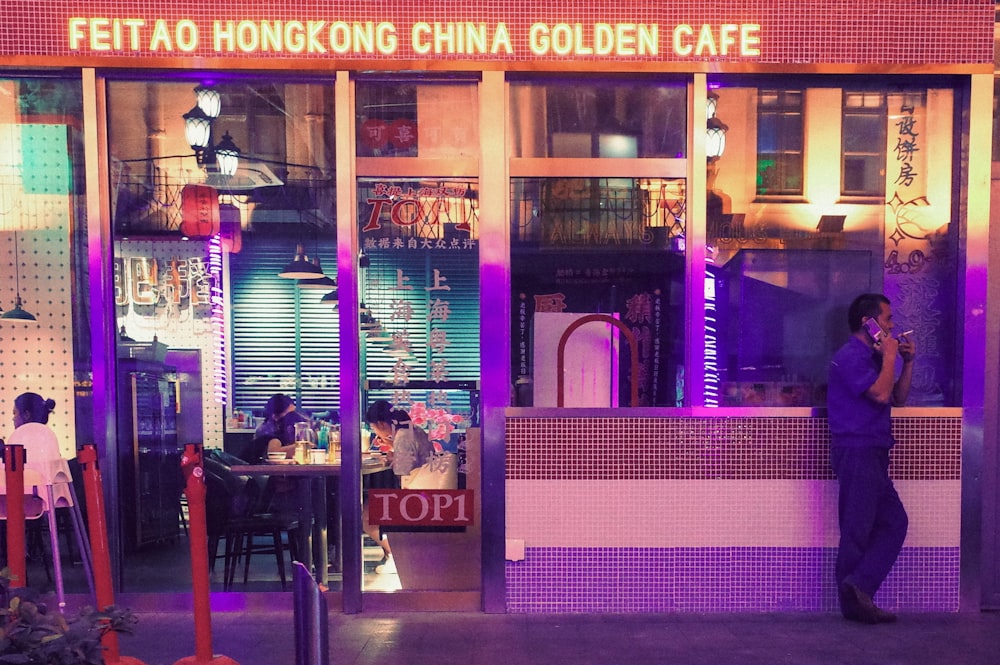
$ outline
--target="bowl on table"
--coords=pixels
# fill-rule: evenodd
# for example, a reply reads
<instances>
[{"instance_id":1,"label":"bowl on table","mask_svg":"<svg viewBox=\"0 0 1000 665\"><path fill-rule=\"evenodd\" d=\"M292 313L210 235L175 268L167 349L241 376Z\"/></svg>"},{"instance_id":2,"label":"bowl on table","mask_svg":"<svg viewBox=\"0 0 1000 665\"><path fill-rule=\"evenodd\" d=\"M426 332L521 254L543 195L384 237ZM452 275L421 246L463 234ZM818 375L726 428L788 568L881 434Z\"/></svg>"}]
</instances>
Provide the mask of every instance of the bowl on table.
<instances>
[{"instance_id":1,"label":"bowl on table","mask_svg":"<svg viewBox=\"0 0 1000 665\"><path fill-rule=\"evenodd\" d=\"M279 452L267 452L267 462L283 462L288 458L285 452L277 451Z\"/></svg>"}]
</instances>

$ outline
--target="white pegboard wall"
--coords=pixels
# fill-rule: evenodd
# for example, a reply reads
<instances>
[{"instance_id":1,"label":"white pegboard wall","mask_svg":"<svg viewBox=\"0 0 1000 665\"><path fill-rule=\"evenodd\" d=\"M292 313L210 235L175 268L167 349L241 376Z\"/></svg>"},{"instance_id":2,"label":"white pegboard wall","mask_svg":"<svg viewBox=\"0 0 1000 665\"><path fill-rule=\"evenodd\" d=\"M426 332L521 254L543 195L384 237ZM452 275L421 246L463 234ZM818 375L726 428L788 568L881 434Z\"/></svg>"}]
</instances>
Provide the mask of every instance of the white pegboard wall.
<instances>
[{"instance_id":1,"label":"white pegboard wall","mask_svg":"<svg viewBox=\"0 0 1000 665\"><path fill-rule=\"evenodd\" d=\"M27 126L7 125L0 127L0 144L11 150L4 160L5 173L0 178L0 284L0 308L13 309L18 292L22 300L22 307L36 317L36 321L0 320L0 437L6 438L13 429L13 407L16 396L24 392L34 392L57 402L49 423L58 436L63 456L75 457L76 443L74 417L71 247L69 231L73 214L73 201L68 182L67 129L59 126ZM26 179L19 174L30 167L30 176ZM30 156L30 164L21 168L26 155Z\"/></svg>"},{"instance_id":2,"label":"white pegboard wall","mask_svg":"<svg viewBox=\"0 0 1000 665\"><path fill-rule=\"evenodd\" d=\"M214 358L217 341L211 319L193 315L190 303L171 304L167 286L163 286L164 291L156 306L119 305L117 315L118 328L124 327L128 336L138 341L147 342L155 338L172 349L198 349L201 356L202 416L202 441L206 447L222 447L223 433L223 406L215 400L213 379L214 373ZM160 285L169 285L173 279L183 281L183 274L201 261L207 265L207 241L201 240L121 240L116 245L116 260L119 264L118 288L128 290L128 295L119 296L121 301L128 300L133 292L130 275L136 272L135 266L130 267L130 261L136 259L142 262L142 270L152 270L154 265ZM170 273L180 276L171 278Z\"/></svg>"}]
</instances>

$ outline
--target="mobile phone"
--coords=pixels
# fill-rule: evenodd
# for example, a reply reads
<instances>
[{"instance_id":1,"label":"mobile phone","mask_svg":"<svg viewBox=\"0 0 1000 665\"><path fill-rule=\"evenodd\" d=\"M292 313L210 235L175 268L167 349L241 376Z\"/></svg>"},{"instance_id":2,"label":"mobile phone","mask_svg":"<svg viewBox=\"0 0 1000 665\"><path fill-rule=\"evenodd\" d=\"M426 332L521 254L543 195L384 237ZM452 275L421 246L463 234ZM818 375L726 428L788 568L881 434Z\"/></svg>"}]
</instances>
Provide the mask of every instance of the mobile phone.
<instances>
[{"instance_id":1,"label":"mobile phone","mask_svg":"<svg viewBox=\"0 0 1000 665\"><path fill-rule=\"evenodd\" d=\"M863 325L871 338L876 345L880 343L883 336L885 336L885 332L874 318L864 320Z\"/></svg>"}]
</instances>

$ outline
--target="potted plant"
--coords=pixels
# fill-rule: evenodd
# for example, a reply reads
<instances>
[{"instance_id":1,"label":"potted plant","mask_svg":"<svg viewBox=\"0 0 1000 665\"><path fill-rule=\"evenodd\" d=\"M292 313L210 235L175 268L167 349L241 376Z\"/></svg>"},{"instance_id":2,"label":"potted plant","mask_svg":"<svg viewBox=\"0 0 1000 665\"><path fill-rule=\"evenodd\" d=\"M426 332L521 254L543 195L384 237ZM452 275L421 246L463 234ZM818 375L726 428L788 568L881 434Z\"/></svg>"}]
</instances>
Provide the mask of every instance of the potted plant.
<instances>
[{"instance_id":1,"label":"potted plant","mask_svg":"<svg viewBox=\"0 0 1000 665\"><path fill-rule=\"evenodd\" d=\"M50 610L35 591L27 588L11 589L8 569L3 569L0 574L0 664L53 665L103 665L105 661L101 638L109 631L130 634L137 620L132 612L111 606L100 612L87 606L74 616L68 617L57 611Z\"/></svg>"}]
</instances>

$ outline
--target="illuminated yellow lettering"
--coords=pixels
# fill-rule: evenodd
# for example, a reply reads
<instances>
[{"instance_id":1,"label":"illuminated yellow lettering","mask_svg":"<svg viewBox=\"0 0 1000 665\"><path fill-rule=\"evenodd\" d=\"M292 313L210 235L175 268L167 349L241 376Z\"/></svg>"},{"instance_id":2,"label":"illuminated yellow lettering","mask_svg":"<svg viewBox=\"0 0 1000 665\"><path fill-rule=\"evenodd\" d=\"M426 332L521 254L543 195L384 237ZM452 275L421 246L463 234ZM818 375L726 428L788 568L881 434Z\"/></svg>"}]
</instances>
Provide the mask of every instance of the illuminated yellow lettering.
<instances>
[{"instance_id":1,"label":"illuminated yellow lettering","mask_svg":"<svg viewBox=\"0 0 1000 665\"><path fill-rule=\"evenodd\" d=\"M599 23L594 25L594 41L593 52L599 55L607 55L611 54L615 47L615 37L614 30L611 25L604 23Z\"/></svg>"},{"instance_id":2,"label":"illuminated yellow lettering","mask_svg":"<svg viewBox=\"0 0 1000 665\"><path fill-rule=\"evenodd\" d=\"M232 52L235 48L235 25L233 21L214 21L213 26L213 47L216 52L227 51Z\"/></svg>"},{"instance_id":3,"label":"illuminated yellow lettering","mask_svg":"<svg viewBox=\"0 0 1000 665\"><path fill-rule=\"evenodd\" d=\"M72 17L68 20L69 50L79 50L81 41L86 39L87 32L85 29L88 25L88 20L84 18Z\"/></svg>"},{"instance_id":4,"label":"illuminated yellow lettering","mask_svg":"<svg viewBox=\"0 0 1000 665\"><path fill-rule=\"evenodd\" d=\"M154 23L153 32L151 37L149 51L156 51L162 49L166 51L172 51L173 49L170 33L165 20L159 19Z\"/></svg>"},{"instance_id":5,"label":"illuminated yellow lettering","mask_svg":"<svg viewBox=\"0 0 1000 665\"><path fill-rule=\"evenodd\" d=\"M740 27L740 55L745 56L760 56L760 47L760 24L742 24Z\"/></svg>"},{"instance_id":6,"label":"illuminated yellow lettering","mask_svg":"<svg viewBox=\"0 0 1000 665\"><path fill-rule=\"evenodd\" d=\"M719 41L720 53L723 55L728 55L730 47L736 45L737 41L736 36L739 30L739 26L735 24L723 24L720 28L720 37Z\"/></svg>"},{"instance_id":7,"label":"illuminated yellow lettering","mask_svg":"<svg viewBox=\"0 0 1000 665\"><path fill-rule=\"evenodd\" d=\"M658 55L659 51L659 26L656 24L639 24L638 29L637 46L639 54L644 55Z\"/></svg>"},{"instance_id":8,"label":"illuminated yellow lettering","mask_svg":"<svg viewBox=\"0 0 1000 665\"><path fill-rule=\"evenodd\" d=\"M487 39L486 32L486 26L482 24L475 25L470 23L466 25L466 33L465 37L466 43L466 53L486 53L486 43Z\"/></svg>"},{"instance_id":9,"label":"illuminated yellow lettering","mask_svg":"<svg viewBox=\"0 0 1000 665\"><path fill-rule=\"evenodd\" d=\"M308 51L312 53L326 53L326 49L320 40L320 34L325 25L325 21L309 21L307 29L307 35Z\"/></svg>"},{"instance_id":10,"label":"illuminated yellow lettering","mask_svg":"<svg viewBox=\"0 0 1000 665\"><path fill-rule=\"evenodd\" d=\"M258 25L250 21L240 21L236 27L236 39L237 47L242 51L249 53L257 51L260 43L260 35Z\"/></svg>"},{"instance_id":11,"label":"illuminated yellow lettering","mask_svg":"<svg viewBox=\"0 0 1000 665\"><path fill-rule=\"evenodd\" d=\"M700 29L699 36L695 49L695 55L700 56L705 55L707 50L708 55L714 56L718 54L714 37L710 24L703 24Z\"/></svg>"},{"instance_id":12,"label":"illuminated yellow lettering","mask_svg":"<svg viewBox=\"0 0 1000 665\"><path fill-rule=\"evenodd\" d=\"M128 31L128 36L129 48L133 51L137 51L141 50L140 35L139 29L145 25L145 21L141 19L125 19L123 22Z\"/></svg>"},{"instance_id":13,"label":"illuminated yellow lettering","mask_svg":"<svg viewBox=\"0 0 1000 665\"><path fill-rule=\"evenodd\" d=\"M691 54L693 47L689 40L693 35L693 30L690 25L682 24L674 28L672 39L672 47L675 54L679 56L687 56Z\"/></svg>"},{"instance_id":14,"label":"illuminated yellow lettering","mask_svg":"<svg viewBox=\"0 0 1000 665\"><path fill-rule=\"evenodd\" d=\"M573 28L567 24L560 23L552 27L551 34L551 50L558 55L567 55L572 52L573 40Z\"/></svg>"},{"instance_id":15,"label":"illuminated yellow lettering","mask_svg":"<svg viewBox=\"0 0 1000 665\"><path fill-rule=\"evenodd\" d=\"M329 31L329 42L331 50L337 54L344 54L349 52L351 48L351 26L344 22L338 21L330 24ZM370 28L371 24L367 24ZM361 26L354 26L358 28Z\"/></svg>"},{"instance_id":16,"label":"illuminated yellow lettering","mask_svg":"<svg viewBox=\"0 0 1000 665\"><path fill-rule=\"evenodd\" d=\"M534 23L529 30L529 48L534 55L545 55L549 50L551 45L550 36L550 31L547 25L542 23Z\"/></svg>"},{"instance_id":17,"label":"illuminated yellow lettering","mask_svg":"<svg viewBox=\"0 0 1000 665\"><path fill-rule=\"evenodd\" d=\"M198 47L199 38L197 25L193 21L184 19L178 22L175 28L175 38L178 49L184 52L190 52L194 50Z\"/></svg>"},{"instance_id":18,"label":"illuminated yellow lettering","mask_svg":"<svg viewBox=\"0 0 1000 665\"><path fill-rule=\"evenodd\" d=\"M461 31L458 31L458 38L456 38L455 24L451 23L445 24L435 23L434 28L435 35L434 42L434 49L436 54L461 52L460 40Z\"/></svg>"},{"instance_id":19,"label":"illuminated yellow lettering","mask_svg":"<svg viewBox=\"0 0 1000 665\"><path fill-rule=\"evenodd\" d=\"M111 46L110 43L111 35L109 27L111 22L107 19L92 19L90 26L90 46L92 50L99 51L103 51L110 50Z\"/></svg>"},{"instance_id":20,"label":"illuminated yellow lettering","mask_svg":"<svg viewBox=\"0 0 1000 665\"><path fill-rule=\"evenodd\" d=\"M574 24L572 31L572 42L567 53L574 53L580 55L589 55L593 54L593 50L589 45L585 45L585 41L581 24Z\"/></svg>"},{"instance_id":21,"label":"illuminated yellow lettering","mask_svg":"<svg viewBox=\"0 0 1000 665\"><path fill-rule=\"evenodd\" d=\"M502 49L508 54L512 54L513 49L509 33L505 24L501 22L497 26L493 36L493 40L490 49L490 54L497 54Z\"/></svg>"},{"instance_id":22,"label":"illuminated yellow lettering","mask_svg":"<svg viewBox=\"0 0 1000 665\"><path fill-rule=\"evenodd\" d=\"M630 56L636 54L636 24L618 24L616 27L616 53L619 55L626 55Z\"/></svg>"},{"instance_id":23,"label":"illuminated yellow lettering","mask_svg":"<svg viewBox=\"0 0 1000 665\"><path fill-rule=\"evenodd\" d=\"M431 45L429 41L424 40L431 32L431 28L429 24L422 22L418 22L413 25L411 32L411 37L412 47L415 52L422 55L429 53L431 49Z\"/></svg>"},{"instance_id":24,"label":"illuminated yellow lettering","mask_svg":"<svg viewBox=\"0 0 1000 665\"><path fill-rule=\"evenodd\" d=\"M376 28L376 32L377 44L379 52L387 55L395 53L398 45L398 38L394 24L390 23L380 23Z\"/></svg>"},{"instance_id":25,"label":"illuminated yellow lettering","mask_svg":"<svg viewBox=\"0 0 1000 665\"><path fill-rule=\"evenodd\" d=\"M284 34L282 29L284 25L279 21L262 21L260 25L260 39L261 49L264 51L272 50L276 52L282 52L284 43L292 41L291 32L293 21L284 26ZM288 50L293 50L290 45Z\"/></svg>"}]
</instances>

